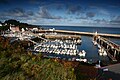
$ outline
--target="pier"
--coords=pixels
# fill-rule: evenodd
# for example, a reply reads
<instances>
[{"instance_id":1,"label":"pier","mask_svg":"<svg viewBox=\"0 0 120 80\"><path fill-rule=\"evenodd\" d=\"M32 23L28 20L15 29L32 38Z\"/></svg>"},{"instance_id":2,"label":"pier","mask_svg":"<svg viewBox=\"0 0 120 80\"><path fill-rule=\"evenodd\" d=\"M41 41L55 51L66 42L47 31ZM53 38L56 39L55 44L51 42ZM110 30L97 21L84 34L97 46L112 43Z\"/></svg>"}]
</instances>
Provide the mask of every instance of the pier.
<instances>
[{"instance_id":1,"label":"pier","mask_svg":"<svg viewBox=\"0 0 120 80\"><path fill-rule=\"evenodd\" d=\"M91 32L83 32L75 31L61 30L41 30L38 32L43 33L63 33L67 34L80 35L92 36L96 34ZM97 33L97 35L101 36L108 37L120 38L120 34L111 34L101 33Z\"/></svg>"},{"instance_id":2,"label":"pier","mask_svg":"<svg viewBox=\"0 0 120 80\"><path fill-rule=\"evenodd\" d=\"M120 59L120 46L113 42L107 39L97 35L96 36L95 35L93 39L96 43L97 41L98 46L99 44L101 48L102 46L106 51L109 58L113 60L111 61L119 61Z\"/></svg>"},{"instance_id":3,"label":"pier","mask_svg":"<svg viewBox=\"0 0 120 80\"><path fill-rule=\"evenodd\" d=\"M80 39L81 37L82 36L74 35L68 35L58 34L54 35L56 34L49 34L44 36L46 37L44 38L51 39L74 39L72 38L76 39Z\"/></svg>"}]
</instances>

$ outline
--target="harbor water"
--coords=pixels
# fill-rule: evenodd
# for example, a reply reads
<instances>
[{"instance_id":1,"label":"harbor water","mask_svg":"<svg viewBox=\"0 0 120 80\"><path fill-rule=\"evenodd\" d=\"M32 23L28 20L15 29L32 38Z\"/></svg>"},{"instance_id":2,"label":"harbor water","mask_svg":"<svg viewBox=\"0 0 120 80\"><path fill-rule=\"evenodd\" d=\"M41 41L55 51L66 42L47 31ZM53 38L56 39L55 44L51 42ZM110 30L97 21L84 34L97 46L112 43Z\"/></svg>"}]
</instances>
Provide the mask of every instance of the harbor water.
<instances>
[{"instance_id":1,"label":"harbor water","mask_svg":"<svg viewBox=\"0 0 120 80\"><path fill-rule=\"evenodd\" d=\"M87 54L86 55L86 59L87 57L88 61L95 62L98 60L103 60L108 61L109 60L107 56L99 56L98 54L98 50L97 46L94 46L92 42L92 37L88 36L82 36L82 41L81 45L78 45L78 49L81 50L85 50ZM103 33L116 34L120 34L120 28L116 28L104 27L83 27L79 26L81 27L75 26L44 26L42 27L46 29L53 28L63 30L79 31L84 32L96 32L97 31L99 33ZM114 42L115 42L115 43L120 45L120 39L113 38L109 38L108 36L108 39Z\"/></svg>"}]
</instances>

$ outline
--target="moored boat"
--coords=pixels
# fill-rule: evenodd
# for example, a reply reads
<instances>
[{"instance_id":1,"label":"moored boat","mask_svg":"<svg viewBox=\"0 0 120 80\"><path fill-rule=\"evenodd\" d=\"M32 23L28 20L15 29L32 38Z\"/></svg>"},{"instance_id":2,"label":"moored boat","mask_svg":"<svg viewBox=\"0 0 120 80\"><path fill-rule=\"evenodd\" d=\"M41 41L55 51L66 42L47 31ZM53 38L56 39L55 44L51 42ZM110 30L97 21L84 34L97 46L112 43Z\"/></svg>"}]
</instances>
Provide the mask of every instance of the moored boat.
<instances>
[{"instance_id":1,"label":"moored boat","mask_svg":"<svg viewBox=\"0 0 120 80\"><path fill-rule=\"evenodd\" d=\"M86 53L85 50L81 50L83 51L80 51L78 55L81 57L85 57Z\"/></svg>"}]
</instances>

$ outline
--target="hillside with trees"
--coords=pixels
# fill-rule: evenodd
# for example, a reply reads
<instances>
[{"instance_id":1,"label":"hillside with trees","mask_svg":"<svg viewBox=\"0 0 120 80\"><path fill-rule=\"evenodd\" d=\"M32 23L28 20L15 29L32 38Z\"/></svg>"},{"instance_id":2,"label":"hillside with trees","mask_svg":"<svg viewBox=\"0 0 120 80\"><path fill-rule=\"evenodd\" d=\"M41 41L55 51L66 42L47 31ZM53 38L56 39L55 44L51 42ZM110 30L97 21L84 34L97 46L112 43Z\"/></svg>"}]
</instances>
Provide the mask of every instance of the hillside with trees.
<instances>
[{"instance_id":1,"label":"hillside with trees","mask_svg":"<svg viewBox=\"0 0 120 80\"><path fill-rule=\"evenodd\" d=\"M8 20L7 20L4 22L2 23L1 21L1 23L4 25L0 27L0 31L4 31L9 29L10 25L13 26L19 26L20 30L22 28L35 28L33 27L43 28L40 26L33 25L26 23L25 23L12 19Z\"/></svg>"},{"instance_id":2,"label":"hillside with trees","mask_svg":"<svg viewBox=\"0 0 120 80\"><path fill-rule=\"evenodd\" d=\"M41 54L35 55L30 52L25 51L24 48L21 47L24 47L15 43L11 45L10 43L9 45L9 38L6 38L0 37L0 80L14 80L18 79L19 80L49 80L74 80L76 79L74 73L74 69L70 67L65 68L63 65L57 62L53 61L50 59L46 59L42 58L42 55Z\"/></svg>"}]
</instances>

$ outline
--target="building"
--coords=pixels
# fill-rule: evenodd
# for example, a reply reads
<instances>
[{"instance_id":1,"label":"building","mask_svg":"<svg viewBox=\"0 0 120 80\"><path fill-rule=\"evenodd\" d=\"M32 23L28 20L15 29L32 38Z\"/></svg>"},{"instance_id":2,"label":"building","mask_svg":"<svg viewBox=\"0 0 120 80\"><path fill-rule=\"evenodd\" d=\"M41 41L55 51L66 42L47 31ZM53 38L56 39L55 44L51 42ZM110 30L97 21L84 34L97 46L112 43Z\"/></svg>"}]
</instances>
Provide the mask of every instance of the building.
<instances>
[{"instance_id":1,"label":"building","mask_svg":"<svg viewBox=\"0 0 120 80\"><path fill-rule=\"evenodd\" d=\"M1 22L0 25L1 26L2 26Z\"/></svg>"},{"instance_id":2,"label":"building","mask_svg":"<svg viewBox=\"0 0 120 80\"><path fill-rule=\"evenodd\" d=\"M40 29L36 28L31 28L31 31L38 31Z\"/></svg>"},{"instance_id":3,"label":"building","mask_svg":"<svg viewBox=\"0 0 120 80\"><path fill-rule=\"evenodd\" d=\"M10 26L10 30L13 32L17 32L20 31L19 27L17 26Z\"/></svg>"}]
</instances>

